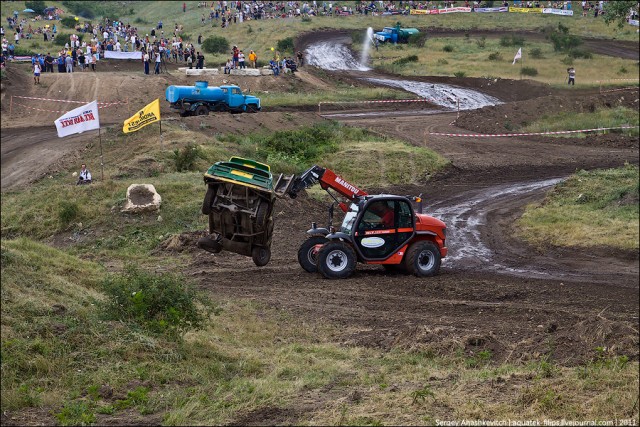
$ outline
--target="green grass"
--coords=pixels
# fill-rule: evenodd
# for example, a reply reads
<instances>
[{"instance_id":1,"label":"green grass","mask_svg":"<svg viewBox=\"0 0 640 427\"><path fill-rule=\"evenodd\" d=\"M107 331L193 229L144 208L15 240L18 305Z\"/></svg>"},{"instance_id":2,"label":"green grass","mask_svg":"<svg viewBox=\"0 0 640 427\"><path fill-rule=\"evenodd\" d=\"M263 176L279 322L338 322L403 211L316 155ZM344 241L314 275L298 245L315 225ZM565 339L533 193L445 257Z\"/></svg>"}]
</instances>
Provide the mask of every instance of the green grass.
<instances>
[{"instance_id":1,"label":"green grass","mask_svg":"<svg viewBox=\"0 0 640 427\"><path fill-rule=\"evenodd\" d=\"M554 51L552 43L540 41L528 41L523 48L523 63L512 64L518 47L501 47L499 38L486 38L480 47L475 38L453 37L436 37L428 38L424 48L405 45L397 46L385 45L370 54L370 65L383 71L409 76L419 75L452 76L457 72L464 72L466 77L478 77L520 79L521 66L527 68L534 67L538 73L530 78L547 83L566 87L566 61L567 53ZM617 58L600 55L593 55L592 59L577 58L570 60L578 73L576 80L576 86L598 86L600 81L625 78L636 79L638 67L636 60ZM396 61L415 54L419 60L410 64L398 65ZM542 57L535 59L529 53L534 51L536 56ZM627 70L636 70L635 75ZM428 56L424 54L426 48L429 52ZM635 85L632 81L624 85ZM452 50L447 53L444 48Z\"/></svg>"},{"instance_id":2,"label":"green grass","mask_svg":"<svg viewBox=\"0 0 640 427\"><path fill-rule=\"evenodd\" d=\"M592 361L576 367L553 366L542 368L544 360L528 364L493 364L491 351L485 350L467 358L459 349L451 354L436 354L426 349L388 351L337 344L335 337L350 331L323 324L300 322L287 313L250 301L219 300L216 314L208 318L202 330L191 331L179 339L171 335L153 333L129 323L105 320L100 305L109 298L100 292L100 281L107 275L101 266L26 239L2 240L2 411L11 414L36 406L51 414L62 425L96 424L102 415L152 417L167 425L203 424L218 425L230 423L242 414L269 407L287 410L301 407L310 395L318 405L301 415L298 425L390 425L424 424L428 418L493 418L528 419L543 414L549 418L594 419L637 417L637 364L621 356L611 357L604 348L595 348ZM500 399L494 399L495 381L505 383Z\"/></svg>"},{"instance_id":3,"label":"green grass","mask_svg":"<svg viewBox=\"0 0 640 427\"><path fill-rule=\"evenodd\" d=\"M266 111L270 107L289 107L312 106L317 107L319 102L343 102L369 100L402 99L408 99L408 92L387 88L364 88L360 87L350 88L343 88L337 87L325 91L303 92L275 92L271 91L267 92L256 91L254 95L259 97Z\"/></svg>"},{"instance_id":4,"label":"green grass","mask_svg":"<svg viewBox=\"0 0 640 427\"><path fill-rule=\"evenodd\" d=\"M623 168L602 170L589 172L581 171L559 185L549 193L542 203L528 206L518 223L518 235L530 241L534 244L543 246L547 245L591 247L606 246L635 250L639 249L639 174L637 166L629 165Z\"/></svg>"},{"instance_id":5,"label":"green grass","mask_svg":"<svg viewBox=\"0 0 640 427\"><path fill-rule=\"evenodd\" d=\"M591 113L589 112L580 113L576 112L561 112L550 117L546 115L543 116L529 125L517 130L524 132L544 132L566 130L576 130L606 127L631 126L638 126L640 122L637 111L623 107L618 107L614 108L600 108ZM624 130L618 131L631 136L638 137L639 131L637 127L632 129ZM585 134L578 133L576 134L567 134L571 137L586 137ZM555 136L561 137L564 135L556 135Z\"/></svg>"}]
</instances>

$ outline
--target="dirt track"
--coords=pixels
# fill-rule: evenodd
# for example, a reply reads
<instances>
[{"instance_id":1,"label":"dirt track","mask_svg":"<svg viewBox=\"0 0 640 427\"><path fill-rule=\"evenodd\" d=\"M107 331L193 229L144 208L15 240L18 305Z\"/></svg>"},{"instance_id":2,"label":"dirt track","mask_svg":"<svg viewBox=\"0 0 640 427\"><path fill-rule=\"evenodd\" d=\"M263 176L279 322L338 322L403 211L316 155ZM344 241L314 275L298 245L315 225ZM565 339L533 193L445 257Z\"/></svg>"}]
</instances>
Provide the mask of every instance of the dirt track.
<instances>
[{"instance_id":1,"label":"dirt track","mask_svg":"<svg viewBox=\"0 0 640 427\"><path fill-rule=\"evenodd\" d=\"M335 282L302 272L295 257L311 221L325 222L325 207L303 196L297 200L278 202L272 262L264 268L256 268L248 258L226 253L211 255L193 247L195 236L187 236L179 247L158 252L169 257L171 250L191 251L194 261L184 270L218 298L251 298L294 313L304 319L327 321L343 326L343 335L337 338L343 343L382 347L427 347L446 353L461 345L469 352L490 348L498 361L528 360L547 353L560 364L573 365L589 359L597 346L606 346L615 354L624 354L638 360L638 254L612 252L603 247L590 250L560 249L534 249L511 237L510 226L526 204L544 196L544 188L510 198L483 197L491 190L568 176L576 170L622 166L626 161L638 164L638 141L595 139L581 141L540 138L455 138L428 136L425 132L470 132L453 124L454 114L347 119L343 122L431 148L453 161L450 168L423 185L391 189L400 194L423 193L427 201L426 213L452 209L466 200L487 198L476 210L483 222L473 228L458 227L458 233L476 232L489 253L482 258L469 257L443 264L442 274L429 280L385 273L381 268L360 266L352 279ZM13 151L15 147L27 141L22 150L37 146L63 154L73 152L92 140L89 135L59 141L51 128L28 128L30 118L21 122L3 122L2 149L2 184L27 184L33 176L23 170L46 172L56 167L43 161L42 152ZM516 102L521 112L535 114L541 97L549 96L550 88L540 85L521 87L522 98L502 100ZM256 124L247 122L259 117L271 130L283 125L278 113L238 116L224 124L226 130L246 131ZM472 129L472 124L492 122L498 108L464 113L458 123ZM510 87L527 83L509 82L488 89L480 79L466 79L465 85L493 92L513 93ZM164 76L146 80L145 89L157 94L170 82L181 81L177 76ZM131 78L131 87L138 85L139 76L128 73L111 77L122 83L121 91L129 90L126 81ZM451 260L462 248L456 240L450 239ZM109 87L93 81L85 87L99 91ZM282 85L283 80L263 79L259 85ZM310 112L294 116L305 122L315 120ZM302 79L288 82L289 87L300 87ZM637 99L637 89L623 96ZM337 79L349 80L349 75L336 75ZM586 103L577 93L574 101ZM37 90L25 84L30 94ZM304 76L307 83L317 78ZM15 94L16 86L5 91ZM100 79L109 80L106 72Z\"/></svg>"}]
</instances>

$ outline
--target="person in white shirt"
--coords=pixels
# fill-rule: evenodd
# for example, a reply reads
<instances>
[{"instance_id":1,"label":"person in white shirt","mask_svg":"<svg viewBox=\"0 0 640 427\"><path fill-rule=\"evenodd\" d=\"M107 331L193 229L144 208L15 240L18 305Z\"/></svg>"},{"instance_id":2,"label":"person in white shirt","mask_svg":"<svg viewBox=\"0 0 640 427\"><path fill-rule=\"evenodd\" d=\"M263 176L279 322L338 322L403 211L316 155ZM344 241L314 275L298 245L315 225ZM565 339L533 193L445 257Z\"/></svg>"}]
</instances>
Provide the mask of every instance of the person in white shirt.
<instances>
[{"instance_id":1,"label":"person in white shirt","mask_svg":"<svg viewBox=\"0 0 640 427\"><path fill-rule=\"evenodd\" d=\"M155 57L155 69L154 74L160 74L161 55L161 53L160 52L156 52Z\"/></svg>"},{"instance_id":2,"label":"person in white shirt","mask_svg":"<svg viewBox=\"0 0 640 427\"><path fill-rule=\"evenodd\" d=\"M115 50L118 52L122 51L121 50L121 45L119 41L117 43L116 41Z\"/></svg>"},{"instance_id":3,"label":"person in white shirt","mask_svg":"<svg viewBox=\"0 0 640 427\"><path fill-rule=\"evenodd\" d=\"M82 163L77 183L77 185L89 184L92 182L92 178L91 174L87 168L86 170L86 165Z\"/></svg>"}]
</instances>

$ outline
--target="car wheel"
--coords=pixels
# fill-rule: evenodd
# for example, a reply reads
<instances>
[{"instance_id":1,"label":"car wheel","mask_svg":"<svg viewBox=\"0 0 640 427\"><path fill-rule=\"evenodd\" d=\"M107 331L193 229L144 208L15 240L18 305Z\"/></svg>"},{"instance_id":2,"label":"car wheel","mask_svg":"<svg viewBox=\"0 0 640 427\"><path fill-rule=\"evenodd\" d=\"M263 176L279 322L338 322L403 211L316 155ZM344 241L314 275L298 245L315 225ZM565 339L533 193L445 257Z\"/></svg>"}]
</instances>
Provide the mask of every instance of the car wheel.
<instances>
[{"instance_id":1,"label":"car wheel","mask_svg":"<svg viewBox=\"0 0 640 427\"><path fill-rule=\"evenodd\" d=\"M208 115L209 113L209 108L203 105L199 105L195 110L195 115L198 116Z\"/></svg>"},{"instance_id":2,"label":"car wheel","mask_svg":"<svg viewBox=\"0 0 640 427\"><path fill-rule=\"evenodd\" d=\"M254 246L252 249L252 258L256 266L261 267L267 265L270 260L271 252L270 254L270 249L264 247Z\"/></svg>"}]
</instances>

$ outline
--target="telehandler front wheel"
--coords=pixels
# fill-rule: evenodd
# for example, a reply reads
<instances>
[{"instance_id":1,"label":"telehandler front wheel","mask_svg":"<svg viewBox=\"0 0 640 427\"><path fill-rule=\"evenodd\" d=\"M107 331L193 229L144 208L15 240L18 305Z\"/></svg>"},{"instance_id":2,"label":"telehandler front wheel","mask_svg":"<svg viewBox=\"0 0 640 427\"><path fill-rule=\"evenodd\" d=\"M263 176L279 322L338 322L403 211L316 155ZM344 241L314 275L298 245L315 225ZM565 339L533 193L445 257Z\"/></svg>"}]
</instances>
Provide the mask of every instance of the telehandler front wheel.
<instances>
[{"instance_id":1,"label":"telehandler front wheel","mask_svg":"<svg viewBox=\"0 0 640 427\"><path fill-rule=\"evenodd\" d=\"M341 279L349 277L355 271L356 261L356 256L354 250L346 243L338 241L331 241L324 244L319 250L317 258L317 269L325 278L332 279Z\"/></svg>"},{"instance_id":2,"label":"telehandler front wheel","mask_svg":"<svg viewBox=\"0 0 640 427\"><path fill-rule=\"evenodd\" d=\"M315 246L319 244L322 245L328 241L325 237L319 236L314 236L307 239L300 247L298 253L298 259L299 263L304 270L310 273L314 273L317 272L317 252L315 252Z\"/></svg>"}]
</instances>

